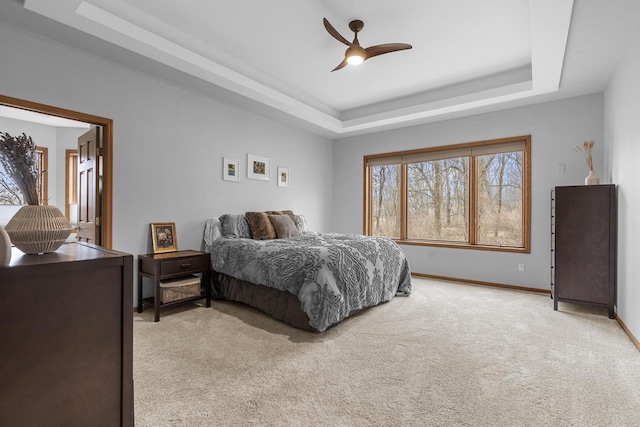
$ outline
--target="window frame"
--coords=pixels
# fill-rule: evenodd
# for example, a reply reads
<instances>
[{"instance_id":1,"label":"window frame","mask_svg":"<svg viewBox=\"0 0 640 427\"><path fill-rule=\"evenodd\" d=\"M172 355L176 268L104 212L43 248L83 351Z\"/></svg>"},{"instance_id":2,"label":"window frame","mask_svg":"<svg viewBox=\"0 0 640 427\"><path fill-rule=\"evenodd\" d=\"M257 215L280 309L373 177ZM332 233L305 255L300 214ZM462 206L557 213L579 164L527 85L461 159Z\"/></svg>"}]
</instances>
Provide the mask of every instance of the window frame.
<instances>
[{"instance_id":1,"label":"window frame","mask_svg":"<svg viewBox=\"0 0 640 427\"><path fill-rule=\"evenodd\" d=\"M522 201L523 207L522 230L523 246L498 246L475 243L477 238L476 234L477 202L478 195L476 161L475 156L470 156L469 163L469 213L468 230L469 242L459 242L432 240L407 239L408 213L408 168L407 163L402 163L400 173L400 239L394 239L398 244L421 246L439 247L522 253L530 253L531 241L531 135L513 137L426 148L369 155L363 156L363 204L363 234L371 236L372 226L372 166L368 165L370 161L381 161L385 159L399 158L403 156L417 156L427 153L434 153L455 150L469 149L479 147L524 142L523 165L523 188Z\"/></svg>"},{"instance_id":2,"label":"window frame","mask_svg":"<svg viewBox=\"0 0 640 427\"><path fill-rule=\"evenodd\" d=\"M40 146L36 146L37 162L37 170L39 175L38 184L39 201L40 205L48 205L48 147Z\"/></svg>"}]
</instances>

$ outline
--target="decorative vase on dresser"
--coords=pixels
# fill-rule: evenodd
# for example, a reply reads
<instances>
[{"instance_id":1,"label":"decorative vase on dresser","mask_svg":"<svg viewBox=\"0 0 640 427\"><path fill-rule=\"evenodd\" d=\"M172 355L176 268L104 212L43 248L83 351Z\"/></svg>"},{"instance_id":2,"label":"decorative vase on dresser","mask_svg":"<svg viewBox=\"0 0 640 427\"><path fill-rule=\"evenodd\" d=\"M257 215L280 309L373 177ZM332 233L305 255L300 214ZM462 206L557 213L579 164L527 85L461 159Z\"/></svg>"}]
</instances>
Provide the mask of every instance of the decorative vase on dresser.
<instances>
[{"instance_id":1,"label":"decorative vase on dresser","mask_svg":"<svg viewBox=\"0 0 640 427\"><path fill-rule=\"evenodd\" d=\"M615 185L557 186L552 194L552 229L552 265L551 288L555 311L559 301L607 307L610 319L615 317L616 290L617 208Z\"/></svg>"},{"instance_id":2,"label":"decorative vase on dresser","mask_svg":"<svg viewBox=\"0 0 640 427\"><path fill-rule=\"evenodd\" d=\"M588 175L585 179L585 185L598 185L599 183L599 177L592 171L594 170L589 170L589 174Z\"/></svg>"},{"instance_id":3,"label":"decorative vase on dresser","mask_svg":"<svg viewBox=\"0 0 640 427\"><path fill-rule=\"evenodd\" d=\"M72 231L72 227L62 212L56 206L40 205L27 205L20 208L7 224L5 228L14 246L27 254L40 254L54 252L66 241Z\"/></svg>"},{"instance_id":4,"label":"decorative vase on dresser","mask_svg":"<svg viewBox=\"0 0 640 427\"><path fill-rule=\"evenodd\" d=\"M24 133L20 135L13 136L6 132L0 132L0 164L4 170L2 179L5 186L7 180L18 189L13 205L26 204L13 217L7 224L5 228L14 246L27 254L42 254L54 252L64 243L70 234L72 229L67 219L57 207L46 205L47 196L40 187L42 176L47 172L45 166L39 163L39 150L32 138Z\"/></svg>"}]
</instances>

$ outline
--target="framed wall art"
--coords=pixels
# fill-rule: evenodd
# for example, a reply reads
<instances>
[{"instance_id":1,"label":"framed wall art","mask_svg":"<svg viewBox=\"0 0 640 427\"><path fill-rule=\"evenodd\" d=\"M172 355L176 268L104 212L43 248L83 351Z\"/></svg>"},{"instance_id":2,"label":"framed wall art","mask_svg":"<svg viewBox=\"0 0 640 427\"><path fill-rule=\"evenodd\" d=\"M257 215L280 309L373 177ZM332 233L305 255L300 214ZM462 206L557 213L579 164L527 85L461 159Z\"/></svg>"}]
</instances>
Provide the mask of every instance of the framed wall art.
<instances>
[{"instance_id":1,"label":"framed wall art","mask_svg":"<svg viewBox=\"0 0 640 427\"><path fill-rule=\"evenodd\" d=\"M260 156L251 154L247 154L247 177L251 179L270 181L270 159L265 157Z\"/></svg>"},{"instance_id":2,"label":"framed wall art","mask_svg":"<svg viewBox=\"0 0 640 427\"><path fill-rule=\"evenodd\" d=\"M151 223L151 233L154 253L159 253L174 252L178 250L175 223L171 222L166 222L164 223Z\"/></svg>"},{"instance_id":3,"label":"framed wall art","mask_svg":"<svg viewBox=\"0 0 640 427\"><path fill-rule=\"evenodd\" d=\"M289 168L279 167L278 168L278 176L277 185L280 187L290 187L290 172Z\"/></svg>"},{"instance_id":4,"label":"framed wall art","mask_svg":"<svg viewBox=\"0 0 640 427\"><path fill-rule=\"evenodd\" d=\"M231 159L225 157L223 160L223 180L235 182L239 182L239 160Z\"/></svg>"}]
</instances>

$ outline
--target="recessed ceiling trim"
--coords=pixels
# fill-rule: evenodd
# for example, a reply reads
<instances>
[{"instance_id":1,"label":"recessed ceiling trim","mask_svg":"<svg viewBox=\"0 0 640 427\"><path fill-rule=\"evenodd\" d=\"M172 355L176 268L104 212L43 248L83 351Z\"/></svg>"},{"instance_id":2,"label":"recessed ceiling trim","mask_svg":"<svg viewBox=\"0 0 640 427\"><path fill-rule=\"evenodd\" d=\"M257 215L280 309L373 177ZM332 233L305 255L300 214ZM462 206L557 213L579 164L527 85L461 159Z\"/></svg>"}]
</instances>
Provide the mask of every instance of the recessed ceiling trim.
<instances>
[{"instance_id":1,"label":"recessed ceiling trim","mask_svg":"<svg viewBox=\"0 0 640 427\"><path fill-rule=\"evenodd\" d=\"M503 87L510 88L519 83L527 83L530 91L532 78L531 63L526 66L474 79L449 86L445 86L380 103L345 111L339 116L344 122L386 112L397 111L407 108L426 108L433 102L450 99Z\"/></svg>"},{"instance_id":2,"label":"recessed ceiling trim","mask_svg":"<svg viewBox=\"0 0 640 427\"><path fill-rule=\"evenodd\" d=\"M330 131L339 133L342 127L340 120L232 70L216 62L108 12L86 1L80 0L61 0L55 3L37 0L25 0L25 8L125 48L179 70L294 116Z\"/></svg>"},{"instance_id":3,"label":"recessed ceiling trim","mask_svg":"<svg viewBox=\"0 0 640 427\"><path fill-rule=\"evenodd\" d=\"M558 91L574 0L531 0L531 60L532 78L530 82L512 83L462 96L455 96L432 102L424 102L403 108L390 109L374 114L342 120L231 69L207 57L99 7L86 0L25 0L25 8L169 66L175 69L229 90L322 129L335 137L378 131L403 124L417 124L422 120L456 112L470 112L474 109L551 92Z\"/></svg>"},{"instance_id":4,"label":"recessed ceiling trim","mask_svg":"<svg viewBox=\"0 0 640 427\"><path fill-rule=\"evenodd\" d=\"M533 89L544 92L555 91L559 89L570 26L574 0L531 0L531 8L532 30L531 32Z\"/></svg>"},{"instance_id":5,"label":"recessed ceiling trim","mask_svg":"<svg viewBox=\"0 0 640 427\"><path fill-rule=\"evenodd\" d=\"M124 37L120 45L128 44L129 49L132 41L136 41L135 51L170 66L193 75L214 84L265 104L289 114L295 115L316 125L335 131L340 130L341 124L338 119L298 101L293 98L264 85L203 56L108 12L86 1L82 1L76 11L77 15L81 16L89 20L95 25L102 25L117 35ZM110 33L104 36L111 37Z\"/></svg>"},{"instance_id":6,"label":"recessed ceiling trim","mask_svg":"<svg viewBox=\"0 0 640 427\"><path fill-rule=\"evenodd\" d=\"M477 108L499 103L516 100L529 96L533 84L529 81L464 95L445 99L381 114L345 121L345 128L350 132L366 130L371 126L384 127L409 122L421 120L433 117ZM392 117L386 117L390 114L396 114Z\"/></svg>"}]
</instances>

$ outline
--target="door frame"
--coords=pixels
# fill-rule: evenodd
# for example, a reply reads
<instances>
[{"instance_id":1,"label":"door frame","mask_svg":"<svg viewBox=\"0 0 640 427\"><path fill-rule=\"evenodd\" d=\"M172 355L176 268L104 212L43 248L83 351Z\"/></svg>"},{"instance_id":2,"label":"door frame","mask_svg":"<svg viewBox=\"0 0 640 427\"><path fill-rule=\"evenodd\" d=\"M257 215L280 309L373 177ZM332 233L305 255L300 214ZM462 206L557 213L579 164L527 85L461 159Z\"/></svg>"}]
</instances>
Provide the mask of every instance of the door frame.
<instances>
[{"instance_id":1,"label":"door frame","mask_svg":"<svg viewBox=\"0 0 640 427\"><path fill-rule=\"evenodd\" d=\"M101 117L25 100L6 96L0 94L0 105L2 105L59 117L83 122L103 127L103 151L102 155L103 159L102 178L101 237L101 246L108 248L112 248L112 226L113 174L113 120L108 118Z\"/></svg>"}]
</instances>

